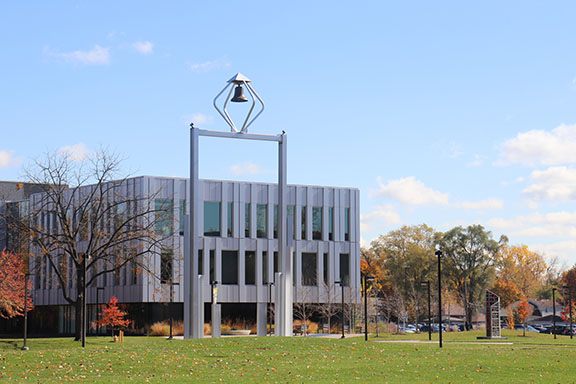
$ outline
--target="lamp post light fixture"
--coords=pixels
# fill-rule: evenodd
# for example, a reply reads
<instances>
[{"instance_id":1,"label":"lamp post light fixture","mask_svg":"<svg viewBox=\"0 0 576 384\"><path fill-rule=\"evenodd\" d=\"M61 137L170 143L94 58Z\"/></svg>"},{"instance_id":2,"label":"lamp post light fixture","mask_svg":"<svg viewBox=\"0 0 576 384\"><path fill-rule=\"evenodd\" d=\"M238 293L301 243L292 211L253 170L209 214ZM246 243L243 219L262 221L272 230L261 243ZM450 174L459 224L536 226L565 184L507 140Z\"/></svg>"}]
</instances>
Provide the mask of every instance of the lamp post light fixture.
<instances>
[{"instance_id":1,"label":"lamp post light fixture","mask_svg":"<svg viewBox=\"0 0 576 384\"><path fill-rule=\"evenodd\" d=\"M555 294L557 290L557 288L553 287L552 289L553 307L553 328L552 332L554 336L554 339L557 339L556 330L556 299Z\"/></svg>"},{"instance_id":2,"label":"lamp post light fixture","mask_svg":"<svg viewBox=\"0 0 576 384\"><path fill-rule=\"evenodd\" d=\"M96 290L96 317L98 317L100 306L99 296L99 292L103 292L105 288L103 287L97 287ZM101 327L98 321L97 324L97 335L99 336L101 333Z\"/></svg>"},{"instance_id":3,"label":"lamp post light fixture","mask_svg":"<svg viewBox=\"0 0 576 384\"><path fill-rule=\"evenodd\" d=\"M442 296L441 291L442 293L441 282L441 261L443 254L441 250L435 250L435 254L437 257L438 280L438 308L439 330L439 347L441 348L443 347L442 342L442 335L443 331L442 326Z\"/></svg>"},{"instance_id":4,"label":"lamp post light fixture","mask_svg":"<svg viewBox=\"0 0 576 384\"><path fill-rule=\"evenodd\" d=\"M278 143L278 233L279 279L276 284L279 293L275 311L275 334L279 336L292 336L293 309L291 260L288 253L287 239L287 137L284 131L278 135L269 135L248 133L247 129L264 110L264 103L251 85L251 80L239 73L229 80L227 84L214 99L214 107L230 127L232 132L202 130L195 127L191 123L190 138L190 185L189 192L190 210L189 219L186 235L187 251L185 252L184 301L185 338L199 338L203 336L203 321L200 317L201 309L203 303L198 275L198 260L197 255L202 239L199 229L200 225L201 199L199 176L199 140L201 136L207 137L241 139L274 142ZM228 102L245 102L250 100L243 93L244 88L248 91L252 104L241 127L237 128L227 111ZM222 110L217 106L218 98L229 88ZM257 101L261 107L256 114L252 116ZM235 96L230 99L233 89Z\"/></svg>"},{"instance_id":5,"label":"lamp post light fixture","mask_svg":"<svg viewBox=\"0 0 576 384\"><path fill-rule=\"evenodd\" d=\"M24 298L24 320L23 341L23 345L20 349L26 351L30 349L27 345L27 321L28 315L27 317L28 309L27 303L28 299L28 289L29 277L34 275L30 273L26 273L25 276Z\"/></svg>"},{"instance_id":6,"label":"lamp post light fixture","mask_svg":"<svg viewBox=\"0 0 576 384\"><path fill-rule=\"evenodd\" d=\"M173 340L173 303L174 293L173 289L174 285L180 285L179 282L173 282L171 279L169 283L170 287L169 310L170 321L169 324L169 335L168 340Z\"/></svg>"},{"instance_id":7,"label":"lamp post light fixture","mask_svg":"<svg viewBox=\"0 0 576 384\"><path fill-rule=\"evenodd\" d=\"M364 325L365 341L368 341L368 307L367 282L370 281L375 281L374 277L364 275L364 306Z\"/></svg>"},{"instance_id":8,"label":"lamp post light fixture","mask_svg":"<svg viewBox=\"0 0 576 384\"><path fill-rule=\"evenodd\" d=\"M574 334L573 327L573 320L572 311L573 313L572 306L572 286L563 286L563 289L567 289L568 291L569 302L568 307L569 313L570 329L569 327L570 338L573 339L573 332Z\"/></svg>"},{"instance_id":9,"label":"lamp post light fixture","mask_svg":"<svg viewBox=\"0 0 576 384\"><path fill-rule=\"evenodd\" d=\"M345 317L344 319L345 314L345 310L344 291L344 286L345 286L343 281L335 281L334 284L339 284L341 287L341 326L342 332L341 339L345 339L345 328L344 330L345 324Z\"/></svg>"},{"instance_id":10,"label":"lamp post light fixture","mask_svg":"<svg viewBox=\"0 0 576 384\"><path fill-rule=\"evenodd\" d=\"M431 292L430 281L428 280L429 281L424 281L419 284L423 287L427 287L427 295L428 315L428 331L429 341L431 341L432 336L431 315Z\"/></svg>"}]
</instances>

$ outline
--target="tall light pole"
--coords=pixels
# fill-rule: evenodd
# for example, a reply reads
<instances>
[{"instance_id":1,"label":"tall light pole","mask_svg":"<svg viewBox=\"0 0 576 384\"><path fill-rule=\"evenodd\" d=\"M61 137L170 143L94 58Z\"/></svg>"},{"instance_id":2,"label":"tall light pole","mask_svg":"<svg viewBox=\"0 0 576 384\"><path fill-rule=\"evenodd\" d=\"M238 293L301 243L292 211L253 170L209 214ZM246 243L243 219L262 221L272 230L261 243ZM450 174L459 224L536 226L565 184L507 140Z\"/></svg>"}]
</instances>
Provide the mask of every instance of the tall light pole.
<instances>
[{"instance_id":1,"label":"tall light pole","mask_svg":"<svg viewBox=\"0 0 576 384\"><path fill-rule=\"evenodd\" d=\"M26 273L25 276L24 298L24 322L23 341L23 345L20 350L24 350L26 351L30 349L27 345L27 321L28 315L27 317L28 309L27 303L28 301L28 287L29 277L34 274L28 273Z\"/></svg>"},{"instance_id":2,"label":"tall light pole","mask_svg":"<svg viewBox=\"0 0 576 384\"><path fill-rule=\"evenodd\" d=\"M365 341L368 341L368 307L367 282L370 281L374 281L374 277L364 275L364 290L364 325Z\"/></svg>"},{"instance_id":3,"label":"tall light pole","mask_svg":"<svg viewBox=\"0 0 576 384\"><path fill-rule=\"evenodd\" d=\"M441 261L443 254L441 250L438 250L434 253L437 257L438 280L438 307L439 329L439 347L441 348L443 347L442 342L442 303L441 272Z\"/></svg>"},{"instance_id":4,"label":"tall light pole","mask_svg":"<svg viewBox=\"0 0 576 384\"><path fill-rule=\"evenodd\" d=\"M431 321L431 293L430 280L422 282L419 285L427 287L427 295L428 315L428 327L429 341L431 341L432 332Z\"/></svg>"},{"instance_id":5,"label":"tall light pole","mask_svg":"<svg viewBox=\"0 0 576 384\"><path fill-rule=\"evenodd\" d=\"M339 284L341 287L341 326L342 332L341 339L345 339L345 328L344 330L345 324L345 318L344 320L345 312L344 289L344 282L342 281L335 281L335 284Z\"/></svg>"},{"instance_id":6,"label":"tall light pole","mask_svg":"<svg viewBox=\"0 0 576 384\"><path fill-rule=\"evenodd\" d=\"M275 314L275 333L280 336L292 336L293 309L291 260L287 251L287 138L284 131L279 135L268 135L247 133L247 129L264 110L264 103L252 87L248 78L239 73L234 76L216 97L213 104L216 109L230 127L232 132L200 130L191 123L190 138L190 184L189 195L190 207L189 224L187 233L188 245L185 260L185 295L184 302L185 338L197 338L201 337L203 322L199 315L202 302L200 295L201 289L199 285L197 253L202 240L199 233L200 221L199 213L202 196L200 192L199 173L199 136L278 142L278 252L281 276L276 286L279 291ZM244 86L252 99L252 105L241 127L237 128L226 109L228 102L245 102L249 99L243 95ZM217 106L217 99L230 88L222 109ZM261 104L261 110L254 116L250 118L257 101ZM235 94L230 100L233 90Z\"/></svg>"},{"instance_id":7,"label":"tall light pole","mask_svg":"<svg viewBox=\"0 0 576 384\"><path fill-rule=\"evenodd\" d=\"M82 270L83 276L82 292L81 321L80 325L81 329L81 340L82 348L85 348L86 344L87 324L87 273L88 261L91 256L84 254L83 259L83 272Z\"/></svg>"},{"instance_id":8,"label":"tall light pole","mask_svg":"<svg viewBox=\"0 0 576 384\"><path fill-rule=\"evenodd\" d=\"M553 328L552 332L554 336L554 340L555 339L557 338L556 331L556 301L555 294L557 290L558 289L554 287L552 288L553 306Z\"/></svg>"}]
</instances>

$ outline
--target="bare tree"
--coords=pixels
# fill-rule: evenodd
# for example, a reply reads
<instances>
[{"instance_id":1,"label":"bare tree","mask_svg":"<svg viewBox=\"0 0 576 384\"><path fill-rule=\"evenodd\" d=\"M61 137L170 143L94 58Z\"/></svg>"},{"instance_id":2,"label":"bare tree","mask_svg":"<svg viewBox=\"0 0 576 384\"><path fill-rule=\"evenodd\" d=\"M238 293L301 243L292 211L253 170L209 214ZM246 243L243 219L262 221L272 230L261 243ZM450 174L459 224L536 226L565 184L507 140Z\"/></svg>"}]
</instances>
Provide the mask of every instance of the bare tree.
<instances>
[{"instance_id":1,"label":"bare tree","mask_svg":"<svg viewBox=\"0 0 576 384\"><path fill-rule=\"evenodd\" d=\"M31 242L30 255L30 265L35 271L37 278L59 287L65 300L75 308L76 322L76 341L84 334L86 322L82 317L86 288L96 283L99 276L112 273L118 276L121 268L129 268L132 273L137 273L138 269L146 266L145 257L159 251L161 239L173 235L160 225L167 220L165 211L152 206L153 197L141 195L128 189L129 180L125 178L118 180L117 176L120 168L120 158L101 149L82 161L76 161L69 156L58 153L49 153L42 160L38 160L26 171L29 181L43 185L43 192L31 196L28 215L22 216L18 222L19 230L30 235Z\"/></svg>"},{"instance_id":2,"label":"bare tree","mask_svg":"<svg viewBox=\"0 0 576 384\"><path fill-rule=\"evenodd\" d=\"M312 287L306 286L302 286L297 290L298 295L294 303L293 310L294 317L302 322L302 333L305 337L308 334L307 323L310 318L317 309L317 305L312 299Z\"/></svg>"},{"instance_id":3,"label":"bare tree","mask_svg":"<svg viewBox=\"0 0 576 384\"><path fill-rule=\"evenodd\" d=\"M336 286L335 284L327 284L326 282L322 282L320 288L323 292L324 299L325 299L323 303L319 304L318 310L322 317L326 319L328 327L328 333L332 332L331 331L331 320L334 316L340 312L340 306L336 301L335 303L336 296L335 292Z\"/></svg>"}]
</instances>

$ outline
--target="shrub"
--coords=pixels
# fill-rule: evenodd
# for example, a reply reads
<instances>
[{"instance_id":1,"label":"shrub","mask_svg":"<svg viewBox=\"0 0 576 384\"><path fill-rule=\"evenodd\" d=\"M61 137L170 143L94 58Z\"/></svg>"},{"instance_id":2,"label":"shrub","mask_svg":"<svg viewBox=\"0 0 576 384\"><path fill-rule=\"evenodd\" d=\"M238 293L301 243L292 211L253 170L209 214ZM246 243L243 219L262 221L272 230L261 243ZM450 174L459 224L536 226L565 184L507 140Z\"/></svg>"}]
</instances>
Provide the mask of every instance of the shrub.
<instances>
[{"instance_id":1,"label":"shrub","mask_svg":"<svg viewBox=\"0 0 576 384\"><path fill-rule=\"evenodd\" d=\"M161 322L157 322L152 324L149 335L153 336L169 336L170 332L170 326L169 321L163 321ZM173 324L172 334L175 336L180 336L184 335L184 323L181 321L174 321Z\"/></svg>"}]
</instances>

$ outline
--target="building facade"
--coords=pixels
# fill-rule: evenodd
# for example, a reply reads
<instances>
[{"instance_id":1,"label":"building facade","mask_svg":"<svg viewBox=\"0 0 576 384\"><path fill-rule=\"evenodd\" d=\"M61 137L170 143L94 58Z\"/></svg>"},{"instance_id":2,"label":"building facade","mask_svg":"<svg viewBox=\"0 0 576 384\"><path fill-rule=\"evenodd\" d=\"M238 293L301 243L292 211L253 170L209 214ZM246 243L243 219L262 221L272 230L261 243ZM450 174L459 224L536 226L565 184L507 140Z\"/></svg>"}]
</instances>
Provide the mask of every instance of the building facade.
<instances>
[{"instance_id":1,"label":"building facade","mask_svg":"<svg viewBox=\"0 0 576 384\"><path fill-rule=\"evenodd\" d=\"M258 303L274 302L274 275L278 271L277 208L277 184L208 180L202 180L201 189L203 203L200 208L201 242L198 254L199 270L203 277L203 299L207 306L212 300L210 282L218 282L218 301L222 306L222 317L236 316L251 317ZM359 193L358 189L311 186L289 185L288 190L288 222L289 245L293 265L294 303L313 303L340 302L341 287L334 283L342 280L347 302L358 302L360 298ZM169 312L181 319L184 294L184 245L185 223L188 211L188 193L189 183L188 179L142 176L122 181L124 195L131 196L150 196L149 204L155 212L155 233L164 238L154 251L138 260L145 268L130 262L114 272L99 276L87 289L88 321L94 321L97 315L97 306L107 302L112 295L126 305L135 328L144 329L152 323L167 318ZM72 333L75 328L73 309L63 298L60 284L55 277L51 264L40 257L31 257L35 272L33 296L38 312L49 313L52 320L43 319L44 323L40 328L58 329L59 334ZM53 217L48 213L42 216L43 225L57 227ZM42 194L32 194L30 198L30 207L34 207L41 198ZM75 285L74 271L70 270L66 284Z\"/></svg>"}]
</instances>

